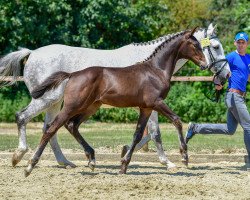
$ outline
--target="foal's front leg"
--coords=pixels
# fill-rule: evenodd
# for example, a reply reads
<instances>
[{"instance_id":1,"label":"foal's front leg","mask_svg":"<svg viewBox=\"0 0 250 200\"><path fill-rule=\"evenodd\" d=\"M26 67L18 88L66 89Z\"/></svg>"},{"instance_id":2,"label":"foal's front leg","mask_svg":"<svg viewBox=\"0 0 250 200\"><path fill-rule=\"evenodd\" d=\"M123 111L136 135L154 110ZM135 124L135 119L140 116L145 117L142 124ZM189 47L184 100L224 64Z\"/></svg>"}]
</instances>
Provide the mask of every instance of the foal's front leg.
<instances>
[{"instance_id":1,"label":"foal's front leg","mask_svg":"<svg viewBox=\"0 0 250 200\"><path fill-rule=\"evenodd\" d=\"M138 144L142 137L144 129L145 129L148 119L152 111L151 109L140 109L140 114L137 125L136 130L134 134L134 135L131 147L130 148L123 158L122 157L121 163L121 167L120 174L125 174L127 170L128 164L129 164L132 157L132 155L136 145Z\"/></svg>"},{"instance_id":2,"label":"foal's front leg","mask_svg":"<svg viewBox=\"0 0 250 200\"><path fill-rule=\"evenodd\" d=\"M158 111L160 113L172 121L173 124L176 128L178 132L179 139L180 145L180 152L183 158L182 157L182 162L186 165L188 165L188 159L187 146L184 140L182 127L182 123L179 117L165 104L163 100L159 100L156 104L154 108L154 110Z\"/></svg>"}]
</instances>

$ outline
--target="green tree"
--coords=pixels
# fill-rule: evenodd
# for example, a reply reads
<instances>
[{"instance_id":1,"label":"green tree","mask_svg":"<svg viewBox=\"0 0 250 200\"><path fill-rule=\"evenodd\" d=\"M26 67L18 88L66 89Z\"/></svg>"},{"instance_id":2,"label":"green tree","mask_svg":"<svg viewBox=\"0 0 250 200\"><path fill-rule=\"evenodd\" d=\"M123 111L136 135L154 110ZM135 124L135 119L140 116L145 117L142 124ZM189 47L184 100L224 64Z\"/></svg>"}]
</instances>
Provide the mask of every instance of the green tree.
<instances>
[{"instance_id":1,"label":"green tree","mask_svg":"<svg viewBox=\"0 0 250 200\"><path fill-rule=\"evenodd\" d=\"M86 7L80 11L79 26L79 33L75 37L75 41L77 41L83 46L87 46L97 48L102 48L107 49L114 48L128 44L132 42L136 42L147 41L152 39L159 34L159 27L166 25L166 20L162 16L163 13L167 12L167 9L156 1L142 0L144 1L135 1L125 0L121 1L113 0L95 0L97 1L87 0Z\"/></svg>"},{"instance_id":2,"label":"green tree","mask_svg":"<svg viewBox=\"0 0 250 200\"><path fill-rule=\"evenodd\" d=\"M181 30L185 30L189 28L193 28L197 26L203 27L208 25L209 13L208 7L210 6L211 2L211 0L204 1L200 0L181 0L177 1L167 0L162 0L161 2L167 6L169 8L170 14L169 19L170 17L169 25L170 26L165 28L167 29L162 29L163 32L176 32Z\"/></svg>"},{"instance_id":3,"label":"green tree","mask_svg":"<svg viewBox=\"0 0 250 200\"><path fill-rule=\"evenodd\" d=\"M214 22L218 24L219 33L224 45L224 48L226 52L227 53L231 51L236 48L233 45L233 41L235 34L239 31L246 31L249 35L250 31L250 12L249 1L247 0L213 0L210 8L210 12L213 17ZM249 49L248 52L250 52Z\"/></svg>"},{"instance_id":4,"label":"green tree","mask_svg":"<svg viewBox=\"0 0 250 200\"><path fill-rule=\"evenodd\" d=\"M67 0L56 0L52 1L42 0L0 0L0 53L2 54L14 51L19 47L26 47L31 49L35 49L45 45L49 45L55 43L77 46L111 49L133 42L138 42L151 40L157 35L161 27L167 24L164 16L167 11L166 7L160 5L158 0L153 1L147 0L134 1L130 0L98 0L94 1L88 0L77 0L73 1ZM23 83L16 86L8 87L0 89L1 121L15 121L15 112L26 106L30 99L29 93ZM124 114L126 120L132 119L135 114ZM111 118L117 118L115 113ZM10 105L14 105L10 110ZM125 118L121 117L116 120Z\"/></svg>"}]
</instances>

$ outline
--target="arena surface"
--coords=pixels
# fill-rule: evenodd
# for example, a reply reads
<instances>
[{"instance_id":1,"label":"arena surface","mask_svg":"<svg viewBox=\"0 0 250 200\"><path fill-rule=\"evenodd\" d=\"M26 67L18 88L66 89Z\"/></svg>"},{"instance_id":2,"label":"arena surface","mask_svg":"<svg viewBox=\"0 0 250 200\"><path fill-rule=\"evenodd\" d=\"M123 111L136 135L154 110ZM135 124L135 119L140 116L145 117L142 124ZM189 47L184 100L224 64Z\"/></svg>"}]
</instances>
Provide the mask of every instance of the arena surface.
<instances>
[{"instance_id":1,"label":"arena surface","mask_svg":"<svg viewBox=\"0 0 250 200\"><path fill-rule=\"evenodd\" d=\"M250 200L250 171L245 171L243 162L231 162L225 161L209 163L190 163L189 168L184 167L181 163L176 163L179 168L175 171L167 171L165 167L156 162L152 162L149 158L139 162L134 160L130 164L127 175L119 175L119 160L115 161L103 159L97 162L96 169L92 172L87 166L87 162L85 158L73 161L78 166L75 168L65 168L59 167L55 161L50 159L42 159L37 165L29 177L24 178L24 170L28 160L23 160L16 168L12 168L9 156L0 157L0 186L1 190L0 195L0 199L22 199L29 200L62 199L66 199L70 200L75 199L133 199L137 200L148 199L204 199Z\"/></svg>"}]
</instances>

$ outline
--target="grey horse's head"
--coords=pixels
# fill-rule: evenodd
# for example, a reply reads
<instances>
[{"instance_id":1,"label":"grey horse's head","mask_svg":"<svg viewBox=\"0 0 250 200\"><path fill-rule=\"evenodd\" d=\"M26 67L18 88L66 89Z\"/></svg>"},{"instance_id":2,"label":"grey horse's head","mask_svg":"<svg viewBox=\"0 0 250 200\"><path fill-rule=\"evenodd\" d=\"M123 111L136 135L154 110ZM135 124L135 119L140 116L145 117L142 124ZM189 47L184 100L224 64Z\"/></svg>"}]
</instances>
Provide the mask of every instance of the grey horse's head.
<instances>
[{"instance_id":1,"label":"grey horse's head","mask_svg":"<svg viewBox=\"0 0 250 200\"><path fill-rule=\"evenodd\" d=\"M221 82L222 86L225 83L227 78L230 77L231 73L229 65L225 57L224 50L222 45L220 41L215 32L216 27L211 24L210 24L207 29L203 29L197 34L197 38L200 42L203 49L203 52L206 58L208 65L201 69L208 69L212 71L217 79Z\"/></svg>"}]
</instances>

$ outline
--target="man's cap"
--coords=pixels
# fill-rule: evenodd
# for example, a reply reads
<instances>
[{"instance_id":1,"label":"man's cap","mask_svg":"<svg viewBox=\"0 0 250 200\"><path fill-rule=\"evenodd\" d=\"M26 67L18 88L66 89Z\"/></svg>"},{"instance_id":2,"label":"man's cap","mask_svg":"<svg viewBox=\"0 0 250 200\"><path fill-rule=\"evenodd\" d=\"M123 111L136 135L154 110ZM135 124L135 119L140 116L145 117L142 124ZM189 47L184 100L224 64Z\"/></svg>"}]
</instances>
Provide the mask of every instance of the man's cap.
<instances>
[{"instance_id":1,"label":"man's cap","mask_svg":"<svg viewBox=\"0 0 250 200\"><path fill-rule=\"evenodd\" d=\"M246 41L247 43L249 39L248 35L244 32L240 32L238 33L237 33L235 37L235 41L242 40Z\"/></svg>"}]
</instances>

